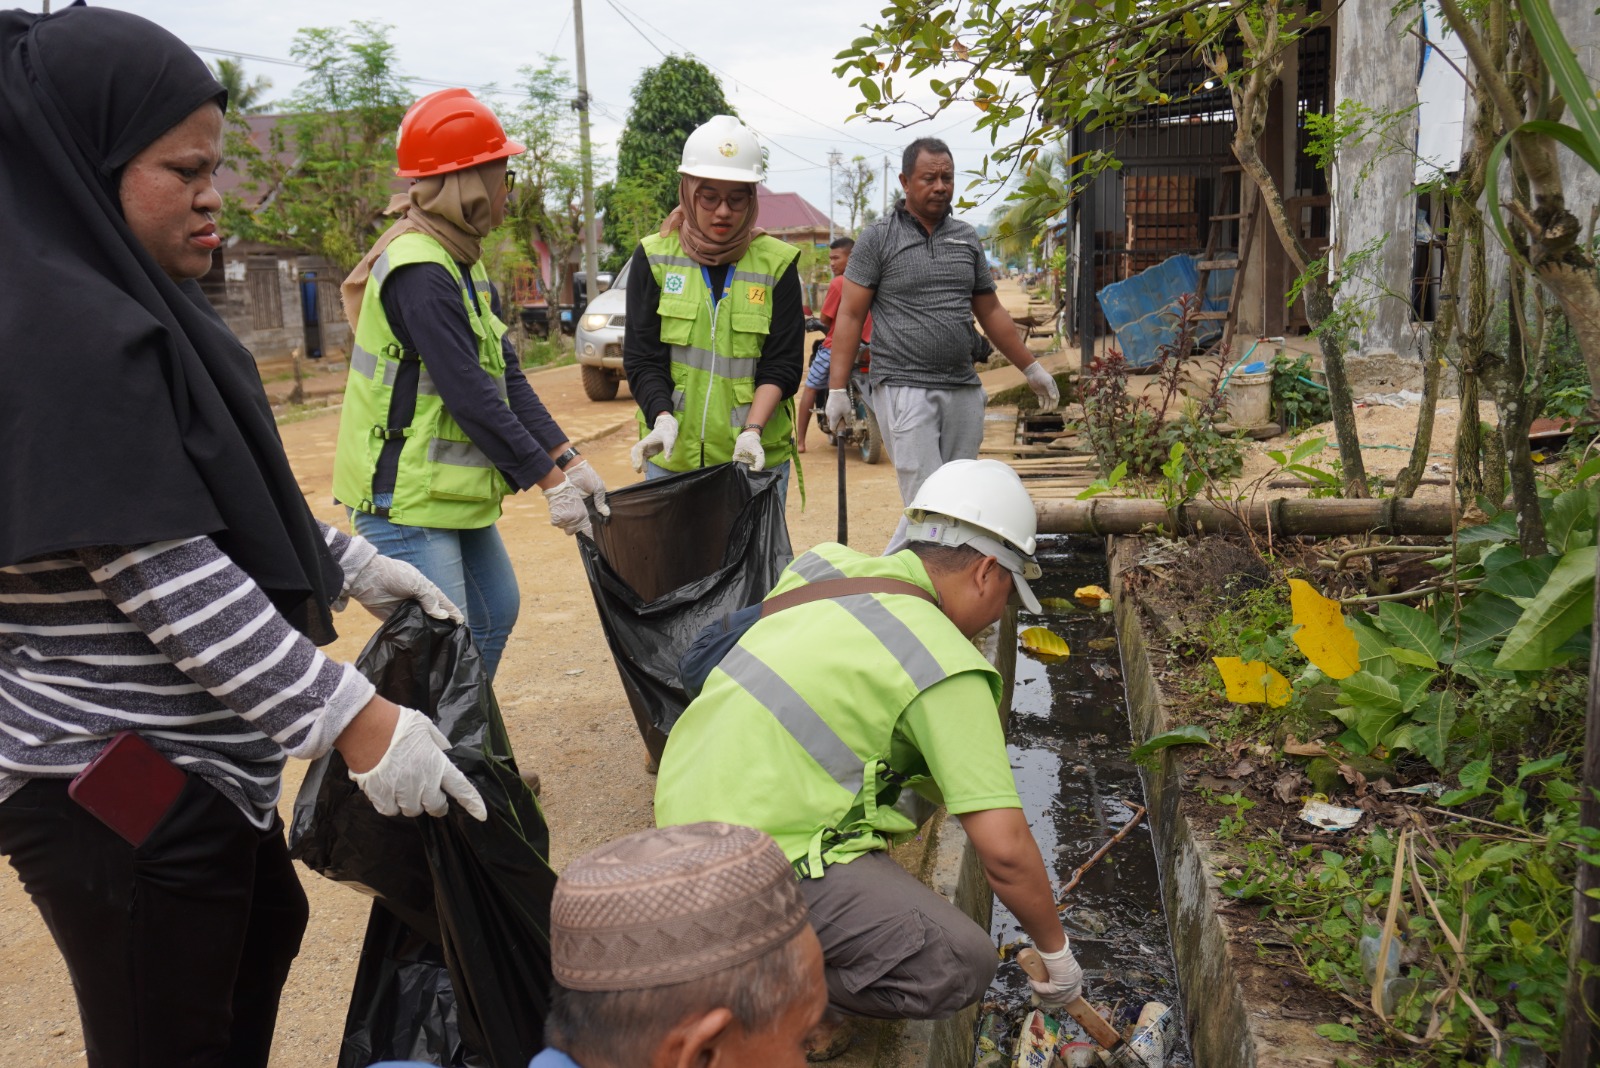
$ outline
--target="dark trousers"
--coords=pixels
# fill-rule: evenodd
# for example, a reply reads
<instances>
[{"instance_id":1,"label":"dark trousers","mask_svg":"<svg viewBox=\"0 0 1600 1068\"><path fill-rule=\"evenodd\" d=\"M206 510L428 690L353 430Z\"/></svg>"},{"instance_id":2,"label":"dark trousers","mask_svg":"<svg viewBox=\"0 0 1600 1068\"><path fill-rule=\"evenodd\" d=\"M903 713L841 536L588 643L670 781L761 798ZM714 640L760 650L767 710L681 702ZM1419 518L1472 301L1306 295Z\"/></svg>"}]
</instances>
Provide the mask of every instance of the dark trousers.
<instances>
[{"instance_id":1,"label":"dark trousers","mask_svg":"<svg viewBox=\"0 0 1600 1068\"><path fill-rule=\"evenodd\" d=\"M41 913L66 962L75 989L90 1068L266 1068L280 996L308 918L307 901L288 856L280 820L265 833L251 825L235 804L192 774L179 800L138 850L69 798L64 780L34 780L0 804L0 847Z\"/></svg>"},{"instance_id":2,"label":"dark trousers","mask_svg":"<svg viewBox=\"0 0 1600 1068\"><path fill-rule=\"evenodd\" d=\"M829 865L822 879L801 879L800 888L810 910L810 922L822 945L830 1006L843 1014L884 1019L945 1019L981 998L997 972L998 954L986 931L939 894L915 879L883 852L873 852L844 864Z\"/></svg>"}]
</instances>

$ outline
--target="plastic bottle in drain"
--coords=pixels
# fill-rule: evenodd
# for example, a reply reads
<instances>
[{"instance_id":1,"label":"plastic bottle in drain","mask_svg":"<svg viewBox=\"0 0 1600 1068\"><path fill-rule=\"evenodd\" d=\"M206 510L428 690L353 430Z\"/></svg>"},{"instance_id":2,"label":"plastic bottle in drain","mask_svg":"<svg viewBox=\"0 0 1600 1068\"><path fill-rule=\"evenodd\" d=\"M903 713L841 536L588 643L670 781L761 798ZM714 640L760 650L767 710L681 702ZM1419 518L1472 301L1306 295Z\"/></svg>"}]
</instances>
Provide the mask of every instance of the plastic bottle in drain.
<instances>
[{"instance_id":1,"label":"plastic bottle in drain","mask_svg":"<svg viewBox=\"0 0 1600 1068\"><path fill-rule=\"evenodd\" d=\"M1389 941L1385 964L1385 979L1381 1003L1385 1015L1393 1015L1404 999L1419 989L1417 980L1400 975L1400 959L1403 946L1403 937L1397 932ZM1363 934L1358 943L1363 972L1368 988L1372 987L1376 978L1381 936Z\"/></svg>"}]
</instances>

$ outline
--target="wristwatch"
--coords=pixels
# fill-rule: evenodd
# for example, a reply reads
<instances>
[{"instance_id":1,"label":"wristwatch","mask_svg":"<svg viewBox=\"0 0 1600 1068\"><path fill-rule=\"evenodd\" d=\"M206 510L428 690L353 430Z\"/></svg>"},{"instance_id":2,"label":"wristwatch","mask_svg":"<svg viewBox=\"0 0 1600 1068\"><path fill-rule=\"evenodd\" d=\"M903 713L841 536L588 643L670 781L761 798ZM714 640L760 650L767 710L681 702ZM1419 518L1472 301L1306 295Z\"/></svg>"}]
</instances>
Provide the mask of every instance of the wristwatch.
<instances>
[{"instance_id":1,"label":"wristwatch","mask_svg":"<svg viewBox=\"0 0 1600 1068\"><path fill-rule=\"evenodd\" d=\"M760 433L764 431L764 424L756 423L747 423L741 427L741 431L748 431L753 430Z\"/></svg>"},{"instance_id":2,"label":"wristwatch","mask_svg":"<svg viewBox=\"0 0 1600 1068\"><path fill-rule=\"evenodd\" d=\"M554 462L557 467L563 470L572 462L576 460L580 455L575 447L569 447L567 450L554 458Z\"/></svg>"}]
</instances>

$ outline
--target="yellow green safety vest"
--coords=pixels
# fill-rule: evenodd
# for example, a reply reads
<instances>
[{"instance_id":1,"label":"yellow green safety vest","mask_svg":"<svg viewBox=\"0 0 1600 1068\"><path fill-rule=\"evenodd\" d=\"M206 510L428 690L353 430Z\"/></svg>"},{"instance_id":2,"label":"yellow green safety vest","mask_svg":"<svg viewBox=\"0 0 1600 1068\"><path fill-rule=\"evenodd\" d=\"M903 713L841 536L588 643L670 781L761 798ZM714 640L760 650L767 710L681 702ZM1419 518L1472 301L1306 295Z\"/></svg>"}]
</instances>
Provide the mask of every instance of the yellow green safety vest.
<instances>
[{"instance_id":1,"label":"yellow green safety vest","mask_svg":"<svg viewBox=\"0 0 1600 1068\"><path fill-rule=\"evenodd\" d=\"M948 677L967 671L984 672L997 706L1002 688L1000 676L936 605L910 595L863 594L808 602L756 622L709 676L702 692L672 727L660 764L654 805L658 827L710 820L754 826L774 836L802 877L820 878L826 865L882 849L917 826L893 806L900 789L920 781L889 765L893 732L902 712L920 693ZM831 542L804 553L783 573L773 595L813 581L846 577L896 578L933 590L922 563L907 550L890 557L870 557Z\"/></svg>"},{"instance_id":2,"label":"yellow green safety vest","mask_svg":"<svg viewBox=\"0 0 1600 1068\"><path fill-rule=\"evenodd\" d=\"M491 286L481 263L471 266L471 287L447 251L431 236L411 231L393 240L374 263L364 294L350 362L335 458L333 490L338 501L357 510L382 515L400 525L471 530L494 524L501 512L501 500L511 488L486 455L472 442L448 412L417 352L404 349L391 329L381 301L382 286L393 270L415 263L435 263L447 269L461 291L476 342L480 366L492 379L503 403L507 397L501 340L507 328L491 311ZM392 502L387 511L374 503L374 475L384 449L400 449ZM402 375L417 375L416 403L413 413L390 411L395 382Z\"/></svg>"},{"instance_id":3,"label":"yellow green safety vest","mask_svg":"<svg viewBox=\"0 0 1600 1068\"><path fill-rule=\"evenodd\" d=\"M714 304L700 264L686 256L676 231L664 237L650 234L641 241L659 290L660 338L671 350L672 408L680 429L672 455L654 457L649 461L666 470L684 472L731 461L735 439L748 418L755 391L754 373L772 323L772 295L780 276L798 256L798 249L772 237L758 236L728 274L722 300ZM767 466L772 467L794 457L792 397L782 400L765 426L761 437ZM641 438L648 432L645 412L636 416Z\"/></svg>"}]
</instances>

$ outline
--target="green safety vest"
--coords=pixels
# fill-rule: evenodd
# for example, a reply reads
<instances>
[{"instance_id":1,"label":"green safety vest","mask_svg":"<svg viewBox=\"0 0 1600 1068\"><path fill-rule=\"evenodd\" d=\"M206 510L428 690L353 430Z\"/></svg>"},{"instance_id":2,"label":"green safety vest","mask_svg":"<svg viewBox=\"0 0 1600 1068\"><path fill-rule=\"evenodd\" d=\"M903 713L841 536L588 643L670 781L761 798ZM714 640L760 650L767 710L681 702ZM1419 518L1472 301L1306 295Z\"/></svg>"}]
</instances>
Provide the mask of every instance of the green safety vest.
<instances>
[{"instance_id":1,"label":"green safety vest","mask_svg":"<svg viewBox=\"0 0 1600 1068\"><path fill-rule=\"evenodd\" d=\"M800 875L821 878L825 865L888 847L895 838L915 832L917 826L893 806L901 788L923 781L889 765L893 732L902 712L919 694L948 677L967 671L984 672L997 706L1002 690L1001 677L936 605L910 595L862 594L801 604L756 622L709 676L702 692L672 728L660 764L655 800L656 824L665 826L710 820L753 826L775 836ZM846 577L896 578L933 590L924 568L911 552L872 558L832 542L803 553L782 575L773 595L813 581Z\"/></svg>"},{"instance_id":2,"label":"green safety vest","mask_svg":"<svg viewBox=\"0 0 1600 1068\"><path fill-rule=\"evenodd\" d=\"M671 348L672 411L679 424L678 438L671 456L656 455L649 462L669 471L684 472L731 461L735 439L748 418L755 391L754 372L772 324L772 294L781 275L798 256L798 248L771 237L758 236L728 274L722 300L714 304L700 264L686 256L676 231L665 236L651 235L641 240L659 291L660 340ZM792 398L782 399L765 426L761 438L768 468L795 457ZM642 410L636 417L641 438L650 430Z\"/></svg>"},{"instance_id":3,"label":"green safety vest","mask_svg":"<svg viewBox=\"0 0 1600 1068\"><path fill-rule=\"evenodd\" d=\"M507 328L491 311L491 287L481 262L472 265L470 290L458 266L439 242L424 233L408 232L393 240L374 263L364 294L351 356L335 458L333 490L338 501L356 510L383 515L401 525L453 529L476 529L494 524L501 512L501 500L511 488L486 455L472 442L447 410L417 352L404 349L394 335L381 302L382 285L394 269L416 263L435 263L447 269L462 293L482 369L492 379L503 403L507 397L501 340ZM384 449L400 449L392 502L387 512L374 504L373 478ZM418 375L415 410L409 414L390 410L396 380L403 372Z\"/></svg>"}]
</instances>

